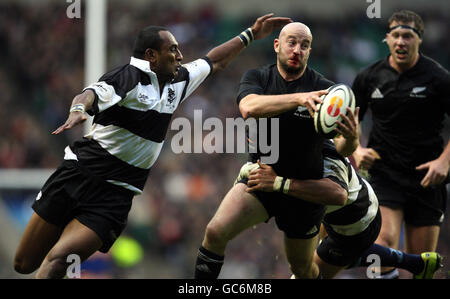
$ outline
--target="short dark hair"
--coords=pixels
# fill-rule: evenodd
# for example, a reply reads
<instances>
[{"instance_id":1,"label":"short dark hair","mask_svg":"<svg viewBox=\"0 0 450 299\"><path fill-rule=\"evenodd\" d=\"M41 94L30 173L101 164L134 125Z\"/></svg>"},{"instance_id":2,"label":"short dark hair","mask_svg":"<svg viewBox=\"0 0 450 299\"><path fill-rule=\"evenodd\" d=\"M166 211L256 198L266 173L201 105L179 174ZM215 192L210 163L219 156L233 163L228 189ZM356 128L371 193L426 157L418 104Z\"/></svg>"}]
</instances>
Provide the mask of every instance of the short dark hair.
<instances>
[{"instance_id":1,"label":"short dark hair","mask_svg":"<svg viewBox=\"0 0 450 299\"><path fill-rule=\"evenodd\" d=\"M389 26L392 22L396 21L398 23L408 23L412 22L414 23L414 27L419 33L420 37L422 37L424 33L424 23L422 19L419 15L412 11L408 10L402 10L394 13L389 19Z\"/></svg>"},{"instance_id":2,"label":"short dark hair","mask_svg":"<svg viewBox=\"0 0 450 299\"><path fill-rule=\"evenodd\" d=\"M163 41L159 34L160 31L168 31L168 29L164 27L158 26L149 26L140 30L140 31L135 41L133 53L133 56L137 58L144 58L146 49L150 48L159 51L163 42Z\"/></svg>"}]
</instances>

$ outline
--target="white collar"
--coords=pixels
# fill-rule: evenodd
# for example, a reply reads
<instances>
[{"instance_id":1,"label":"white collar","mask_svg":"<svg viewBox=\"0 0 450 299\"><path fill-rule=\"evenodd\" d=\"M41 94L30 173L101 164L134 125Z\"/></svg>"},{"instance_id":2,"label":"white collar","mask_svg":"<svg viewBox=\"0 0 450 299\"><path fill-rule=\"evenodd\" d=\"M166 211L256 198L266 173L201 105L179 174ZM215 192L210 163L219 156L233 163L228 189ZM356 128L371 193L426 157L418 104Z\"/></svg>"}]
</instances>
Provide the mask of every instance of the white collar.
<instances>
[{"instance_id":1,"label":"white collar","mask_svg":"<svg viewBox=\"0 0 450 299\"><path fill-rule=\"evenodd\" d=\"M156 75L152 70L151 70L149 61L136 58L132 56L130 60L130 65L134 66L143 71L143 72L155 74Z\"/></svg>"},{"instance_id":2,"label":"white collar","mask_svg":"<svg viewBox=\"0 0 450 299\"><path fill-rule=\"evenodd\" d=\"M149 61L140 59L132 56L130 60L130 65L131 65L148 74L150 78L151 82L151 84L154 84L155 86L159 86L158 78L157 77L156 73L155 73L151 70Z\"/></svg>"}]
</instances>

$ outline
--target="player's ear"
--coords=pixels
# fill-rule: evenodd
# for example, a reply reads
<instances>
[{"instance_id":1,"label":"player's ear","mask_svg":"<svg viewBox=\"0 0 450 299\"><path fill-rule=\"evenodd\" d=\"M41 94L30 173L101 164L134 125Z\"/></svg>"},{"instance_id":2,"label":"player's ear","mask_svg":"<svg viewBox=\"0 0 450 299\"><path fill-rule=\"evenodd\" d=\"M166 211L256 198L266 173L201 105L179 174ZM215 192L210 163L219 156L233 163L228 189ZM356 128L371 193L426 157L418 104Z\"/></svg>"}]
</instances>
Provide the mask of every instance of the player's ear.
<instances>
[{"instance_id":1,"label":"player's ear","mask_svg":"<svg viewBox=\"0 0 450 299\"><path fill-rule=\"evenodd\" d=\"M275 39L274 42L274 49L277 54L279 53L279 46L280 44L279 39Z\"/></svg>"},{"instance_id":2,"label":"player's ear","mask_svg":"<svg viewBox=\"0 0 450 299\"><path fill-rule=\"evenodd\" d=\"M154 49L148 48L147 48L145 52L145 59L149 61L154 63L155 62L157 57L157 53Z\"/></svg>"}]
</instances>

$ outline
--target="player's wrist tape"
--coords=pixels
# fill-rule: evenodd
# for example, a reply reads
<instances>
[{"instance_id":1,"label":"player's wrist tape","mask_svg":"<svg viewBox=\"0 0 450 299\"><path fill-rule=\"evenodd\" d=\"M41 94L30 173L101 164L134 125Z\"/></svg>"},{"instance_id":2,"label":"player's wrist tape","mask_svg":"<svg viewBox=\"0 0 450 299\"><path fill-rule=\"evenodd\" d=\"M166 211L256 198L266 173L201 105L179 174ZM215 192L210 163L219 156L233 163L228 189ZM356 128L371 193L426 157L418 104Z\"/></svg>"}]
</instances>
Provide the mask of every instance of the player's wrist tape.
<instances>
[{"instance_id":1,"label":"player's wrist tape","mask_svg":"<svg viewBox=\"0 0 450 299\"><path fill-rule=\"evenodd\" d=\"M282 182L281 190L284 194L288 194L290 185L290 179L285 179L287 178L283 179L283 184Z\"/></svg>"},{"instance_id":2,"label":"player's wrist tape","mask_svg":"<svg viewBox=\"0 0 450 299\"><path fill-rule=\"evenodd\" d=\"M285 178L278 176L275 179L273 186L273 190L276 192L281 192L285 194L287 194L289 190L290 183L290 179Z\"/></svg>"},{"instance_id":3,"label":"player's wrist tape","mask_svg":"<svg viewBox=\"0 0 450 299\"><path fill-rule=\"evenodd\" d=\"M277 176L275 179L273 186L273 190L276 192L279 192L281 188L282 180L283 182L283 177Z\"/></svg>"},{"instance_id":4,"label":"player's wrist tape","mask_svg":"<svg viewBox=\"0 0 450 299\"><path fill-rule=\"evenodd\" d=\"M238 36L241 40L245 47L247 47L254 39L253 33L251 29L252 28L248 28L238 35Z\"/></svg>"},{"instance_id":5,"label":"player's wrist tape","mask_svg":"<svg viewBox=\"0 0 450 299\"><path fill-rule=\"evenodd\" d=\"M85 113L85 105L80 103L74 105L70 108L70 112L78 112Z\"/></svg>"}]
</instances>

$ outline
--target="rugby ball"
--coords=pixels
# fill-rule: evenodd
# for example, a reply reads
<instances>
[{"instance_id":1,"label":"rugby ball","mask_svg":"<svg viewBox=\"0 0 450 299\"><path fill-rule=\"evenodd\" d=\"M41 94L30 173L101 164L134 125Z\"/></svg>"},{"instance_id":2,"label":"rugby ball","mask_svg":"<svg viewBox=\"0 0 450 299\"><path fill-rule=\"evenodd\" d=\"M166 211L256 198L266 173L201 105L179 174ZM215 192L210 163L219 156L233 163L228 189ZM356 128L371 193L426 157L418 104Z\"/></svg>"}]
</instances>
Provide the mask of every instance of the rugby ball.
<instances>
[{"instance_id":1,"label":"rugby ball","mask_svg":"<svg viewBox=\"0 0 450 299\"><path fill-rule=\"evenodd\" d=\"M321 97L323 103L318 105L318 110L314 114L314 124L316 132L328 139L334 138L338 133L334 130L337 126L337 121L342 121L340 114L347 115L347 107L350 107L353 113L355 110L355 98L352 89L348 86L344 84L337 84L328 88L329 93Z\"/></svg>"}]
</instances>

